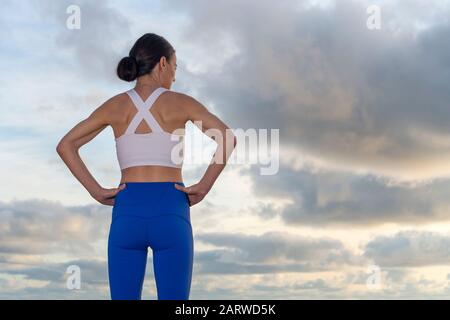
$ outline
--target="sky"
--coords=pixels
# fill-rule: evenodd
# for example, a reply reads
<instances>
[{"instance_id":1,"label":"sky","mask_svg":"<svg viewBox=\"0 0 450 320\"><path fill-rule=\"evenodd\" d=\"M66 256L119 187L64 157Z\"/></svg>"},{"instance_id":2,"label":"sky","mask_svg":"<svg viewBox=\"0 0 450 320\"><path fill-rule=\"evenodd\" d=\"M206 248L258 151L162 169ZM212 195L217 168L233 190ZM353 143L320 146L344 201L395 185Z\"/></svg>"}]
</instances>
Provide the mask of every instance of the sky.
<instances>
[{"instance_id":1,"label":"sky","mask_svg":"<svg viewBox=\"0 0 450 320\"><path fill-rule=\"evenodd\" d=\"M177 51L177 77L172 89L195 97L234 130L279 130L279 150L272 155L280 161L275 174L262 175L263 161L242 161L228 164L205 199L191 208L195 253L190 299L447 299L450 295L450 125L450 43L450 0L357 1L345 0L272 2L267 0L187 1L99 1L3 0L0 15L0 176L0 299L109 299L107 267L107 239L112 209L95 201L69 171L54 149L64 134L110 97L133 87L114 75L117 64L141 35L150 32L164 36ZM98 182L109 189L118 185L121 171L116 158L113 132L110 126L80 150L80 156ZM183 180L187 186L200 181L209 161L183 166ZM150 249L142 299L157 299ZM75 265L81 270L81 289L68 289L69 267ZM71 4L80 7L80 29L71 29L66 26ZM254 155L259 151L240 138L236 153L247 150ZM374 5L378 13L377 28L370 27ZM186 124L188 135L199 135L190 123Z\"/></svg>"}]
</instances>

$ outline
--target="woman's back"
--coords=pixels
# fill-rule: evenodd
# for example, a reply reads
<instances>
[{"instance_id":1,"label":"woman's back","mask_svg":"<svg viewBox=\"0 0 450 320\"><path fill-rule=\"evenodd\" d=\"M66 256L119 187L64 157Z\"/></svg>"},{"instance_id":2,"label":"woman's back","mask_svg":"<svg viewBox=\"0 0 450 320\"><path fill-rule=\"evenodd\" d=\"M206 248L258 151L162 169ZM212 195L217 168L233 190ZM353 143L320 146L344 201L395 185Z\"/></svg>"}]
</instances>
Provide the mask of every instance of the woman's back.
<instances>
[{"instance_id":1,"label":"woman's back","mask_svg":"<svg viewBox=\"0 0 450 320\"><path fill-rule=\"evenodd\" d=\"M179 94L161 86L154 86L133 88L112 98L113 102L111 125L113 129L118 159L122 172L121 183L129 181L182 181L181 171L184 149L184 127L189 118L180 103Z\"/></svg>"}]
</instances>

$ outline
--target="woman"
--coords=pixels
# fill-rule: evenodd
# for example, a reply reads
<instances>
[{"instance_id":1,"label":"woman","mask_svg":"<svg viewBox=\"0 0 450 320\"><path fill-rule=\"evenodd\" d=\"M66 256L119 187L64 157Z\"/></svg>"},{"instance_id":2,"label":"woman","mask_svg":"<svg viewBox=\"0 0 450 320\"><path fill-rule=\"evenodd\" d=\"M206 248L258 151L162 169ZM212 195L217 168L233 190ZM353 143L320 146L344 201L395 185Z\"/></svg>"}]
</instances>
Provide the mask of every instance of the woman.
<instances>
[{"instance_id":1,"label":"woman","mask_svg":"<svg viewBox=\"0 0 450 320\"><path fill-rule=\"evenodd\" d=\"M148 246L153 250L153 263L158 299L168 299L185 300L189 299L193 261L193 239L189 208L198 203L204 198L223 169L236 143L236 138L225 124L196 100L188 95L170 90L177 68L176 52L166 39L153 33L147 33L138 39L129 52L129 56L122 58L117 67L117 74L120 79L130 82L137 79L135 87L112 97L101 105L63 137L56 148L58 153L73 174L87 190L93 198L102 204L113 206L108 241L108 271L111 299L140 299L146 266ZM199 182L188 187L183 184L181 171L183 160L184 135L174 133L176 129L182 130L188 120L201 124L200 129L211 137L206 130L213 129L224 138L216 140L218 144L214 158ZM79 156L78 149L96 136L109 125L113 128L118 160L121 170L121 180L118 188L102 188L90 173Z\"/></svg>"}]
</instances>

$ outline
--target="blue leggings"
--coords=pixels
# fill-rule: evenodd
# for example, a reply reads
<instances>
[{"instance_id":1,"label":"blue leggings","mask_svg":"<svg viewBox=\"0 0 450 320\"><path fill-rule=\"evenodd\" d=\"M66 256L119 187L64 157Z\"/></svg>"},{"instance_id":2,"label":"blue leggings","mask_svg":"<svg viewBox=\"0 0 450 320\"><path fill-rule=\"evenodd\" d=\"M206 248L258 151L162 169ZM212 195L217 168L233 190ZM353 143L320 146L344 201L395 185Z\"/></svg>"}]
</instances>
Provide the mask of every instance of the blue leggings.
<instances>
[{"instance_id":1,"label":"blue leggings","mask_svg":"<svg viewBox=\"0 0 450 320\"><path fill-rule=\"evenodd\" d=\"M153 267L157 291L158 300L188 300L190 290L193 262L193 237L190 219L190 209L187 194L175 188L174 183L184 186L183 182L125 182L125 188L117 193L113 208L108 240L108 271L111 299L116 300L140 300L146 267L148 246L153 250Z\"/></svg>"}]
</instances>

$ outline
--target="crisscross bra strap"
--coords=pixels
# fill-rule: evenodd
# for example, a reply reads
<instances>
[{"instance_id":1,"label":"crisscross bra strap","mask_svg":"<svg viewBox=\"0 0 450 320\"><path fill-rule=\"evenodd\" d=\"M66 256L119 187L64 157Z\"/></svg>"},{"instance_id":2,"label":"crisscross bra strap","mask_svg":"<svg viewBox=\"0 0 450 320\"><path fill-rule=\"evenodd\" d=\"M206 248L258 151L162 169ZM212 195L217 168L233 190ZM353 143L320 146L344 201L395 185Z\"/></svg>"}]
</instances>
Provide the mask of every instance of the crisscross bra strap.
<instances>
[{"instance_id":1,"label":"crisscross bra strap","mask_svg":"<svg viewBox=\"0 0 450 320\"><path fill-rule=\"evenodd\" d=\"M152 132L163 132L163 130L151 113L150 110L156 100L160 94L168 90L167 88L159 87L153 91L151 95L144 102L134 89L131 89L125 92L130 96L132 101L138 110L138 111L133 118L130 123L125 133L126 134L135 134L135 130L144 118Z\"/></svg>"}]
</instances>

